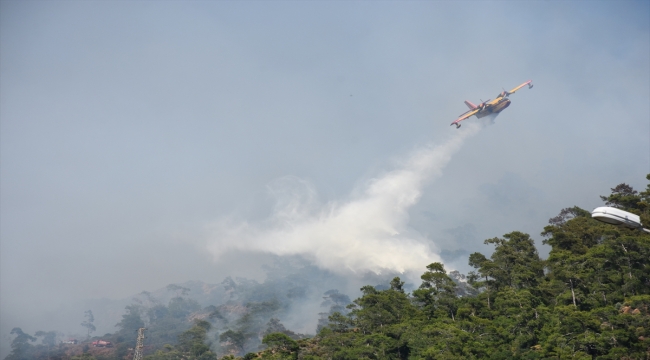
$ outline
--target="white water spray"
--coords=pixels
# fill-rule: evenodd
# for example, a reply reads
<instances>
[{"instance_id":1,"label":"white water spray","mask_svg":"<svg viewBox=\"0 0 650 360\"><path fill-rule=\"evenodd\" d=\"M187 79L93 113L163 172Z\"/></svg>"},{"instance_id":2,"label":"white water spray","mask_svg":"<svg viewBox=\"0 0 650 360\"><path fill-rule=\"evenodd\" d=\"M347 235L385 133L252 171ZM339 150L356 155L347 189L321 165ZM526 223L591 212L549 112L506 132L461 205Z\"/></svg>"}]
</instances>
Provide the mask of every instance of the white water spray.
<instances>
[{"instance_id":1,"label":"white water spray","mask_svg":"<svg viewBox=\"0 0 650 360\"><path fill-rule=\"evenodd\" d=\"M258 251L281 255L300 255L313 260L318 266L339 273L372 271L379 274L384 271L399 272L422 271L426 265L440 260L437 250L432 243L408 225L409 220L408 209L420 200L424 184L440 176L444 167L468 137L476 133L482 126L475 123L464 126L442 144L425 146L413 152L395 168L368 181L347 200L318 205L315 189L308 183L293 177L284 178L269 187L277 198L277 205L268 219L259 223L221 219L210 226L211 232L208 247L216 259L230 250Z\"/></svg>"}]
</instances>

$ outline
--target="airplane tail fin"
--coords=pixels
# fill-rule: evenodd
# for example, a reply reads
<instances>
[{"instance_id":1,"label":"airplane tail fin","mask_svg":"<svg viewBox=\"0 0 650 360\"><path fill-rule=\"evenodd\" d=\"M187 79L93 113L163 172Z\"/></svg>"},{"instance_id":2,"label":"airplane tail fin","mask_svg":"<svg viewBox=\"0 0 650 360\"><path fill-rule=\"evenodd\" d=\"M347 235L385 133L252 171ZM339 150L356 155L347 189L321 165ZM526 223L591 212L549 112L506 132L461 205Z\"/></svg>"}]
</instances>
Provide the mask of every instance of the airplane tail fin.
<instances>
[{"instance_id":1,"label":"airplane tail fin","mask_svg":"<svg viewBox=\"0 0 650 360\"><path fill-rule=\"evenodd\" d=\"M469 109L472 110L473 110L477 108L477 106L471 102L467 100L464 101L464 102Z\"/></svg>"}]
</instances>

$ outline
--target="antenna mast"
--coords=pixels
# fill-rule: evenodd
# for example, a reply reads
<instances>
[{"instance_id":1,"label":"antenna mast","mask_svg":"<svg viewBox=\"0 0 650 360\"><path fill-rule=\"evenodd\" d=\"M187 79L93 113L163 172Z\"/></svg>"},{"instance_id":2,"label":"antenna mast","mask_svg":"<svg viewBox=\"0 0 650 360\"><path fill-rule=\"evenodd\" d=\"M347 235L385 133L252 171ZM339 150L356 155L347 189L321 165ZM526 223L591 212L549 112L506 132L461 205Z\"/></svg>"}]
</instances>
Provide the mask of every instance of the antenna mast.
<instances>
[{"instance_id":1,"label":"antenna mast","mask_svg":"<svg viewBox=\"0 0 650 360\"><path fill-rule=\"evenodd\" d=\"M133 360L142 360L143 356L143 342L145 337L143 332L147 329L143 327L138 329L138 335Z\"/></svg>"}]
</instances>

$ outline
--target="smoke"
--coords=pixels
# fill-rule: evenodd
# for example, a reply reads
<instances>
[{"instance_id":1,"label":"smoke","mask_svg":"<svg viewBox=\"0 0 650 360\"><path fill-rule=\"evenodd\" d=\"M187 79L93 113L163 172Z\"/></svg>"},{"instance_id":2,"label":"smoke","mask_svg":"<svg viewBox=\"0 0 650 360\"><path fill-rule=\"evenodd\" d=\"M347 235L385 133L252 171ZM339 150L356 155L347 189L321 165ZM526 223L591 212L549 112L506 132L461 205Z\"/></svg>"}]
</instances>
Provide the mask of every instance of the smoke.
<instances>
[{"instance_id":1,"label":"smoke","mask_svg":"<svg viewBox=\"0 0 650 360\"><path fill-rule=\"evenodd\" d=\"M417 149L390 170L363 183L345 200L320 203L314 187L308 182L295 177L284 177L268 186L277 201L270 216L265 220L258 222L238 221L231 218L222 219L210 225L209 251L217 258L232 250L267 252L278 255L299 255L311 260L318 266L340 274L349 273L363 274L369 271L379 274L384 273L422 271L429 263L440 261L438 250L432 242L410 227L408 210L421 199L423 185L438 177L455 152L459 150L465 140L480 129L482 125L474 123L465 125L441 144L430 144Z\"/></svg>"}]
</instances>

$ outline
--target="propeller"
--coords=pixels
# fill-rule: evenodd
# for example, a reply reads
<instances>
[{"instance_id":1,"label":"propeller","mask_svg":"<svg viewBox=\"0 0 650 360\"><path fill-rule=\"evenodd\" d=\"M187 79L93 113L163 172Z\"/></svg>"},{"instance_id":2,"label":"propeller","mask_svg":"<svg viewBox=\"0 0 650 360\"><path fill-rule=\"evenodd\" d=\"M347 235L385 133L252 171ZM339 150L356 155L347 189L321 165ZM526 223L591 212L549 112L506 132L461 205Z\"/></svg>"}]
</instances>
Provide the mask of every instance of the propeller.
<instances>
[{"instance_id":1,"label":"propeller","mask_svg":"<svg viewBox=\"0 0 650 360\"><path fill-rule=\"evenodd\" d=\"M485 101L484 101L481 99L482 102L477 106L479 109L480 110L484 109L486 105L487 102L491 100L489 99Z\"/></svg>"}]
</instances>

